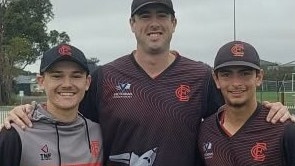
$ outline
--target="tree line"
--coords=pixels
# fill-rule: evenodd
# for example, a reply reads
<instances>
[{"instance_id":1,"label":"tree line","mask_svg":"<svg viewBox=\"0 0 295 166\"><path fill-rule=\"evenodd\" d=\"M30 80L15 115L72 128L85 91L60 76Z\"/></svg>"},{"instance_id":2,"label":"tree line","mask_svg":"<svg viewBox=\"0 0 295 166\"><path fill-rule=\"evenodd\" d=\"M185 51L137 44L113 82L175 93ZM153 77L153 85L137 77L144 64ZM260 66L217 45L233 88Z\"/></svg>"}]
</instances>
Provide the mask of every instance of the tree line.
<instances>
[{"instance_id":1,"label":"tree line","mask_svg":"<svg viewBox=\"0 0 295 166\"><path fill-rule=\"evenodd\" d=\"M55 17L52 11L52 5L50 0L1 0L0 5L0 105L10 104L13 83L12 82L14 77L27 66L35 62L42 54L46 50L55 45L62 43L70 43L70 38L66 32L59 32L56 30L48 30L47 24Z\"/></svg>"}]
</instances>

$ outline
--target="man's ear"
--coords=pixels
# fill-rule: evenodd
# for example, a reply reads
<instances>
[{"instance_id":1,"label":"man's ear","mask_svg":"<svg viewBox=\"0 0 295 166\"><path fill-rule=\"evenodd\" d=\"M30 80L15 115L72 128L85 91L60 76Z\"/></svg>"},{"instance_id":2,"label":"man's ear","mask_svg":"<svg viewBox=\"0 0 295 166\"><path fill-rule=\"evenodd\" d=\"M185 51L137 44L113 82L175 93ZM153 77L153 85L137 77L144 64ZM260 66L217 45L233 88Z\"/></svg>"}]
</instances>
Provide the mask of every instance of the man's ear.
<instances>
[{"instance_id":1,"label":"man's ear","mask_svg":"<svg viewBox=\"0 0 295 166\"><path fill-rule=\"evenodd\" d=\"M36 79L38 84L41 89L44 89L44 78L45 80L44 75L38 74L37 74Z\"/></svg>"},{"instance_id":2,"label":"man's ear","mask_svg":"<svg viewBox=\"0 0 295 166\"><path fill-rule=\"evenodd\" d=\"M130 17L129 22L132 32L134 32L134 26L135 20L134 16L132 17Z\"/></svg>"},{"instance_id":3,"label":"man's ear","mask_svg":"<svg viewBox=\"0 0 295 166\"><path fill-rule=\"evenodd\" d=\"M172 21L173 27L173 31L174 33L177 25L177 19L174 17Z\"/></svg>"},{"instance_id":4,"label":"man's ear","mask_svg":"<svg viewBox=\"0 0 295 166\"><path fill-rule=\"evenodd\" d=\"M86 87L85 91L87 91L89 89L91 82L91 77L92 79L91 75L88 75L86 78Z\"/></svg>"},{"instance_id":5,"label":"man's ear","mask_svg":"<svg viewBox=\"0 0 295 166\"><path fill-rule=\"evenodd\" d=\"M218 72L215 73L212 69L212 76L216 85L217 88L220 89L220 87L217 74Z\"/></svg>"},{"instance_id":6,"label":"man's ear","mask_svg":"<svg viewBox=\"0 0 295 166\"><path fill-rule=\"evenodd\" d=\"M257 87L261 85L263 80L264 73L263 69L261 69L257 71L256 78L256 85Z\"/></svg>"}]
</instances>

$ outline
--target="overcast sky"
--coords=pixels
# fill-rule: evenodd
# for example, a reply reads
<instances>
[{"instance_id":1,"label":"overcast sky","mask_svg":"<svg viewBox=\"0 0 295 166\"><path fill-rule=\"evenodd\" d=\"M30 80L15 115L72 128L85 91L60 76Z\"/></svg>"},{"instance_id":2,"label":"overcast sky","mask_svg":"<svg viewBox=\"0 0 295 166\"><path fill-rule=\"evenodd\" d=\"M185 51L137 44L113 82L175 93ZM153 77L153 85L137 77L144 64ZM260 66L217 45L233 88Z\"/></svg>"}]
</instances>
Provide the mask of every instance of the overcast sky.
<instances>
[{"instance_id":1,"label":"overcast sky","mask_svg":"<svg viewBox=\"0 0 295 166\"><path fill-rule=\"evenodd\" d=\"M131 0L84 0L80 1L74 0L51 0L53 7L54 18L48 25L49 30L65 31L71 37L71 44L81 49L86 54L87 58L96 57L100 60L99 64L105 64L121 56L128 54L136 48L136 42L133 34L130 29L129 23ZM236 39L245 41L253 45L257 49L261 59L282 64L295 60L295 0L236 0ZM234 39L233 13L233 0L173 0L174 7L178 21L177 27L172 40L171 49L176 50L182 55L195 60L202 61L211 65L218 50L222 45ZM38 72L40 63L38 62L26 68L34 72Z\"/></svg>"}]
</instances>

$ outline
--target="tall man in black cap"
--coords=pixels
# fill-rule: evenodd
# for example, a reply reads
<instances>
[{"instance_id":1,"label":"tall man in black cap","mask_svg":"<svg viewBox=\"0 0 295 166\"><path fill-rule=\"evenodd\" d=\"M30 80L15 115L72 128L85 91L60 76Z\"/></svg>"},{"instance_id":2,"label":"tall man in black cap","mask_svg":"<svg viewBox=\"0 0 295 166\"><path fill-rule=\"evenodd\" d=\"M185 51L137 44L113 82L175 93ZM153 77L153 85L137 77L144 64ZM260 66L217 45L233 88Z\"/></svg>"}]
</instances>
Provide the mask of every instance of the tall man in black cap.
<instances>
[{"instance_id":1,"label":"tall man in black cap","mask_svg":"<svg viewBox=\"0 0 295 166\"><path fill-rule=\"evenodd\" d=\"M177 24L174 8L171 0L133 0L131 7L130 27L135 36L137 43L136 49L131 53L102 66L92 74L92 82L89 90L81 105L83 115L101 124L103 133L105 165L114 166L185 166L194 166L196 162L196 140L201 119L215 112L223 102L220 94L217 90L211 76L211 67L201 62L197 62L184 57L175 51L170 51L170 43ZM273 110L269 113L275 116L274 121L278 120L284 113L285 120L290 115L281 104L269 104ZM22 111L18 111L20 117L25 117ZM14 115L10 119L16 119ZM28 119L24 118L28 125Z\"/></svg>"},{"instance_id":2,"label":"tall man in black cap","mask_svg":"<svg viewBox=\"0 0 295 166\"><path fill-rule=\"evenodd\" d=\"M260 60L256 49L251 45L245 42L239 41L234 41L226 44L219 49L214 64L213 75L216 85L220 89L225 100L225 105L219 108L218 112L206 119L201 125L200 134L198 144L201 154L206 166L217 166L215 165L226 166L259 165L263 166L267 165L284 166L295 166L295 125L290 121L273 125L264 121L265 118L269 112L269 110L256 101L256 88L262 83L263 71L260 67Z\"/></svg>"}]
</instances>

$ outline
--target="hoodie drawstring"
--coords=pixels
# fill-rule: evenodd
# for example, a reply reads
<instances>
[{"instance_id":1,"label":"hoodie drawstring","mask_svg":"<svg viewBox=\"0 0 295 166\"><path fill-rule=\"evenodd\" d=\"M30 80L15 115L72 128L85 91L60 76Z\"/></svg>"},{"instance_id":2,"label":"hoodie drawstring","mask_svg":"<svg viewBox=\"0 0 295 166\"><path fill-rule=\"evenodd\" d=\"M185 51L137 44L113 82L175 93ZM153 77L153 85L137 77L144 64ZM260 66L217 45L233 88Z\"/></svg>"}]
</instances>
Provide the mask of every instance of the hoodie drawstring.
<instances>
[{"instance_id":1,"label":"hoodie drawstring","mask_svg":"<svg viewBox=\"0 0 295 166\"><path fill-rule=\"evenodd\" d=\"M58 123L55 123L55 127L57 136L57 146L58 152L59 162L59 166L61 166L61 157L60 151L60 147L59 143L60 145L59 134L57 124Z\"/></svg>"},{"instance_id":2,"label":"hoodie drawstring","mask_svg":"<svg viewBox=\"0 0 295 166\"><path fill-rule=\"evenodd\" d=\"M89 130L87 121L85 117L79 113L77 114L80 115L84 121L86 126L86 131L88 142L89 150L91 154L91 145L90 141Z\"/></svg>"},{"instance_id":3,"label":"hoodie drawstring","mask_svg":"<svg viewBox=\"0 0 295 166\"><path fill-rule=\"evenodd\" d=\"M61 160L60 145L60 141L58 129L58 125L59 124L55 123L55 127L57 136L57 146L59 161L59 166L61 166ZM86 132L88 143L90 154L91 152L91 145L90 141L89 130L87 121L84 116L79 113L80 117L81 116L85 123L86 128Z\"/></svg>"}]
</instances>

